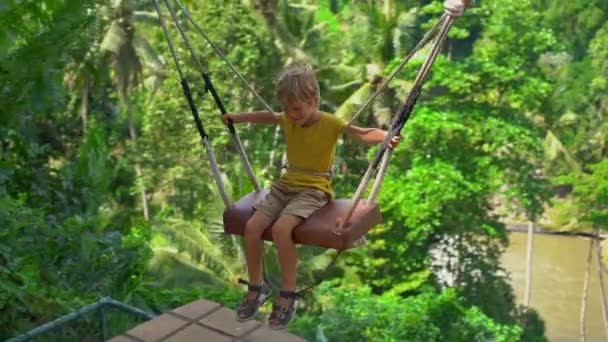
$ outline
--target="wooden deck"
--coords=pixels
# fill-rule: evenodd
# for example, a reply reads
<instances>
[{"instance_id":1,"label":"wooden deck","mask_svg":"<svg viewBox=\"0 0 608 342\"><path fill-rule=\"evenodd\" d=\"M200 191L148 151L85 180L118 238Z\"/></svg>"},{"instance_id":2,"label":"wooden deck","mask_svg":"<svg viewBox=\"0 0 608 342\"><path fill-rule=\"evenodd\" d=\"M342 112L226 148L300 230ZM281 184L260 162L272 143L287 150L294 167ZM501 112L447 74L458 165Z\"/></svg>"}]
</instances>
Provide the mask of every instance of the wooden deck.
<instances>
[{"instance_id":1,"label":"wooden deck","mask_svg":"<svg viewBox=\"0 0 608 342\"><path fill-rule=\"evenodd\" d=\"M246 341L253 342L302 342L306 340L284 331L274 331L268 328L265 323L253 320L242 323L235 321L236 312L213 302L201 299L163 314L134 328L122 335L111 339L110 342L157 342L197 342L201 341L212 342Z\"/></svg>"}]
</instances>

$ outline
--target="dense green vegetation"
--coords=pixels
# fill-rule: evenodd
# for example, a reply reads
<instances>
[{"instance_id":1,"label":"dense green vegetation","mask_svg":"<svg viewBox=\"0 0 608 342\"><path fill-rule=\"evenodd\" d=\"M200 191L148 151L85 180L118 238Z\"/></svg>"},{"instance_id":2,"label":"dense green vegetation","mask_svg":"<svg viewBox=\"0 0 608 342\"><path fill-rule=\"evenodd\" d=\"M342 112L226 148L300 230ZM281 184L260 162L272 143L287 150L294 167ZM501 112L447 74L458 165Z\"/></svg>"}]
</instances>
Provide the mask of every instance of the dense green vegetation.
<instances>
[{"instance_id":1,"label":"dense green vegetation","mask_svg":"<svg viewBox=\"0 0 608 342\"><path fill-rule=\"evenodd\" d=\"M504 223L507 216L539 221L548 206L555 204L544 219L561 225L577 221L577 229L608 229L608 1L581 1L524 0L514 3L486 0L458 19L430 76L414 114L403 131L404 141L397 149L379 200L386 221L370 233L369 244L345 255L330 280L304 302L291 331L316 341L380 340L385 341L545 341L543 321L535 312L518 307L498 259L508 240ZM236 306L241 296L235 280L245 273L240 240L222 235L221 202L151 1L43 0L8 1L0 5L0 325L0 339L8 338L106 295L139 307L159 312L201 297ZM274 106L273 79L282 66L297 60L311 63L319 73L323 109L348 118L444 11L440 1L416 0L393 1L293 0L193 1L183 2L235 65ZM184 45L177 46L233 199L252 190L227 133ZM186 26L229 111L243 111L262 107L200 37ZM282 144L273 127L238 127L255 170L265 185L278 175ZM358 121L361 126L384 126L408 90L427 49L418 56ZM365 169L370 149L345 140L338 148L336 189L342 198L351 195ZM311 281L331 255L315 248L303 247L300 283ZM565 199L553 200L552 185L572 190ZM268 268L277 282L278 264L269 248Z\"/></svg>"}]
</instances>

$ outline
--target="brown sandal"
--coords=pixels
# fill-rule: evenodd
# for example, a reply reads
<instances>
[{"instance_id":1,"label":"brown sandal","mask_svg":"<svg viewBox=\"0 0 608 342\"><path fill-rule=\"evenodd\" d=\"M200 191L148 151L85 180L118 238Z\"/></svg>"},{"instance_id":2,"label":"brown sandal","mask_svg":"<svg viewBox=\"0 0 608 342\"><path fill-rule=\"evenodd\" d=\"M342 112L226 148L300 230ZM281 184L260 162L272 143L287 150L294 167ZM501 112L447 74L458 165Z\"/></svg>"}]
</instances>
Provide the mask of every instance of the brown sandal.
<instances>
[{"instance_id":1,"label":"brown sandal","mask_svg":"<svg viewBox=\"0 0 608 342\"><path fill-rule=\"evenodd\" d=\"M248 291L257 293L255 298L251 299L247 298L248 293L245 298L237 310L237 321L243 322L250 320L253 316L258 310L267 300L271 294L271 289L269 285L264 282L260 285L252 285L248 282L239 278L239 283L244 284L248 286Z\"/></svg>"},{"instance_id":2,"label":"brown sandal","mask_svg":"<svg viewBox=\"0 0 608 342\"><path fill-rule=\"evenodd\" d=\"M288 291L280 291L280 297L288 299L291 299L291 303L287 306L282 306L277 304L273 304L273 308L268 323L270 328L274 330L278 330L285 329L289 323L295 316L295 310L296 301L301 297L298 292Z\"/></svg>"}]
</instances>

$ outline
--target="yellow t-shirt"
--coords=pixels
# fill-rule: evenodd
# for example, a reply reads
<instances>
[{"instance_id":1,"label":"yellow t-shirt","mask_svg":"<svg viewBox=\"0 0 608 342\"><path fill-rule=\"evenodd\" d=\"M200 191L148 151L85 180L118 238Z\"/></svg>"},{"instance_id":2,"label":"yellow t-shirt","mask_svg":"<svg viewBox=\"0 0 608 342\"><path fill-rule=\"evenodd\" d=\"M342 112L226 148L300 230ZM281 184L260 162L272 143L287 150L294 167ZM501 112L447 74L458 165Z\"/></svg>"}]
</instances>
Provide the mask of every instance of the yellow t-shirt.
<instances>
[{"instance_id":1,"label":"yellow t-shirt","mask_svg":"<svg viewBox=\"0 0 608 342\"><path fill-rule=\"evenodd\" d=\"M329 172L335 153L337 141L342 131L343 127L347 125L346 121L333 115L326 113L322 113L321 118L309 127L301 127L292 122L283 112L280 116L280 125L284 133L286 144L286 153L289 166L295 169L317 172ZM329 198L333 197L330 181L327 177L294 171L288 171L281 176L279 181L288 185L320 189L328 194Z\"/></svg>"}]
</instances>

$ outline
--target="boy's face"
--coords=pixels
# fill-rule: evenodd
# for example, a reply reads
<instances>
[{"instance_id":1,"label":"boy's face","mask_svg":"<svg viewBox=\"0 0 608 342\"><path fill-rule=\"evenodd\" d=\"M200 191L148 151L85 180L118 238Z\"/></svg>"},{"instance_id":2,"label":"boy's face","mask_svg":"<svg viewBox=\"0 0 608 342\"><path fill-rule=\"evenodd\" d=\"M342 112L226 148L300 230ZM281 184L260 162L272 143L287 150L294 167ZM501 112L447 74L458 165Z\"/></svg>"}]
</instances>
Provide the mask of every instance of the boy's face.
<instances>
[{"instance_id":1,"label":"boy's face","mask_svg":"<svg viewBox=\"0 0 608 342\"><path fill-rule=\"evenodd\" d=\"M301 127L309 123L314 116L317 110L317 105L316 101L294 101L280 100L281 104L286 115L289 119L297 125Z\"/></svg>"}]
</instances>

